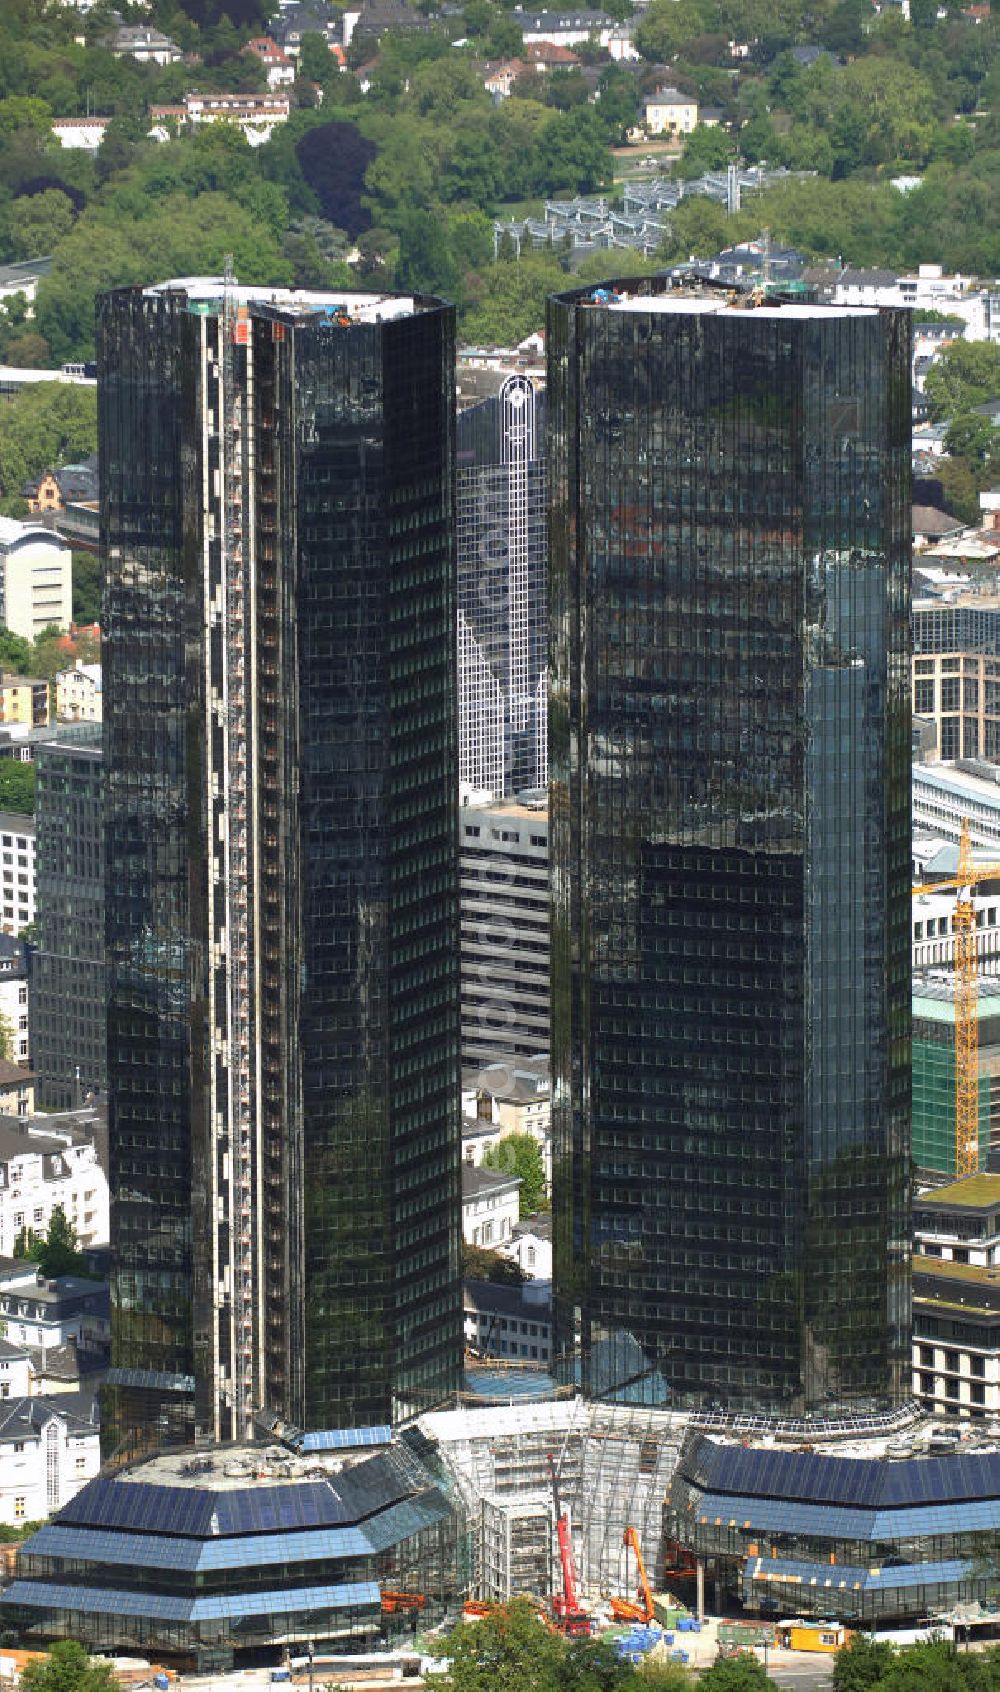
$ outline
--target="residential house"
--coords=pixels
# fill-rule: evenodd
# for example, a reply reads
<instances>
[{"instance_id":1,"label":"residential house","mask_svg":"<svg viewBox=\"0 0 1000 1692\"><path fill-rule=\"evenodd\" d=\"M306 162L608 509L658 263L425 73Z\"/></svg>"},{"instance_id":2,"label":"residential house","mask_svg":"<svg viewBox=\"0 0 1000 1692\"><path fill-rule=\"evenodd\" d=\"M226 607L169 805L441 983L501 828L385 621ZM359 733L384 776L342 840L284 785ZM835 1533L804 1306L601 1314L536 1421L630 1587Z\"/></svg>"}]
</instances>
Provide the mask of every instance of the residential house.
<instances>
[{"instance_id":1,"label":"residential house","mask_svg":"<svg viewBox=\"0 0 1000 1692\"><path fill-rule=\"evenodd\" d=\"M57 722L102 722L102 669L100 663L86 663L78 659L71 668L57 672L55 679L55 701Z\"/></svg>"},{"instance_id":2,"label":"residential house","mask_svg":"<svg viewBox=\"0 0 1000 1692\"><path fill-rule=\"evenodd\" d=\"M302 37L307 34L318 34L324 36L329 47L341 41L345 44L350 40L349 16L357 17L359 7L350 8L342 14L323 0L282 0L277 13L270 21L269 38L294 62L300 55Z\"/></svg>"},{"instance_id":3,"label":"residential house","mask_svg":"<svg viewBox=\"0 0 1000 1692\"><path fill-rule=\"evenodd\" d=\"M15 1527L42 1520L68 1503L101 1470L100 1429L92 1401L74 1401L73 1407L50 1398L15 1396L0 1404L0 1522Z\"/></svg>"},{"instance_id":4,"label":"residential house","mask_svg":"<svg viewBox=\"0 0 1000 1692\"><path fill-rule=\"evenodd\" d=\"M7 1059L25 1067L31 1062L30 1005L28 957L25 943L10 935L0 933L0 1050Z\"/></svg>"},{"instance_id":5,"label":"residential house","mask_svg":"<svg viewBox=\"0 0 1000 1692\"><path fill-rule=\"evenodd\" d=\"M567 47L556 43L543 41L524 44L523 57L529 67L540 74L555 69L568 70L579 66L580 60L577 54Z\"/></svg>"},{"instance_id":6,"label":"residential house","mask_svg":"<svg viewBox=\"0 0 1000 1692\"><path fill-rule=\"evenodd\" d=\"M7 674L0 670L0 725L19 725L29 728L43 728L49 723L50 709L50 689L48 681L43 679Z\"/></svg>"},{"instance_id":7,"label":"residential house","mask_svg":"<svg viewBox=\"0 0 1000 1692\"><path fill-rule=\"evenodd\" d=\"M100 147L108 127L113 120L109 117L87 117L54 118L51 122L51 132L62 148L66 150L80 150L94 152Z\"/></svg>"},{"instance_id":8,"label":"residential house","mask_svg":"<svg viewBox=\"0 0 1000 1692\"><path fill-rule=\"evenodd\" d=\"M515 1286L486 1281L470 1280L464 1283L463 1293L465 1342L468 1349L481 1357L515 1359L542 1367L550 1363L552 1351L551 1307L551 1282L538 1280Z\"/></svg>"},{"instance_id":9,"label":"residential house","mask_svg":"<svg viewBox=\"0 0 1000 1692\"><path fill-rule=\"evenodd\" d=\"M478 1167L486 1150L497 1144L504 1135L515 1133L531 1136L538 1144L542 1155L547 1188L551 1182L551 1094L548 1056L533 1058L515 1058L464 1070L463 1075L462 1106L463 1116L462 1141L464 1163Z\"/></svg>"},{"instance_id":10,"label":"residential house","mask_svg":"<svg viewBox=\"0 0 1000 1692\"><path fill-rule=\"evenodd\" d=\"M278 125L287 121L290 113L290 102L288 94L275 94L188 93L185 98L186 119L194 126L206 123L229 122L240 128L251 146L265 144Z\"/></svg>"},{"instance_id":11,"label":"residential house","mask_svg":"<svg viewBox=\"0 0 1000 1692\"><path fill-rule=\"evenodd\" d=\"M0 1401L30 1396L32 1392L32 1372L30 1355L27 1349L0 1337Z\"/></svg>"},{"instance_id":12,"label":"residential house","mask_svg":"<svg viewBox=\"0 0 1000 1692\"><path fill-rule=\"evenodd\" d=\"M82 1248L106 1243L109 1237L109 1190L107 1176L99 1161L96 1140L97 1119L66 1113L19 1122L8 1118L0 1124L0 1256L12 1255L22 1230L30 1228L37 1236L46 1233L54 1210L61 1209L74 1230Z\"/></svg>"},{"instance_id":13,"label":"residential house","mask_svg":"<svg viewBox=\"0 0 1000 1692\"><path fill-rule=\"evenodd\" d=\"M7 517L0 517L0 624L32 642L47 627L68 628L72 615L71 549L61 538L38 523L23 523Z\"/></svg>"},{"instance_id":14,"label":"residential house","mask_svg":"<svg viewBox=\"0 0 1000 1692\"><path fill-rule=\"evenodd\" d=\"M615 25L609 34L606 44L609 57L616 62L637 61L642 57L635 45L631 21Z\"/></svg>"},{"instance_id":15,"label":"residential house","mask_svg":"<svg viewBox=\"0 0 1000 1692\"><path fill-rule=\"evenodd\" d=\"M16 1062L0 1058L0 1117L15 1117L23 1119L32 1116L34 1112L35 1075L31 1070Z\"/></svg>"},{"instance_id":16,"label":"residential house","mask_svg":"<svg viewBox=\"0 0 1000 1692\"><path fill-rule=\"evenodd\" d=\"M20 295L25 299L28 317L33 315L33 305L40 279L50 271L52 261L50 257L0 265L0 306Z\"/></svg>"},{"instance_id":17,"label":"residential house","mask_svg":"<svg viewBox=\"0 0 1000 1692\"><path fill-rule=\"evenodd\" d=\"M36 858L36 834L34 817L22 813L0 812L0 932L15 936L35 920ZM0 684L0 699L3 694L3 684Z\"/></svg>"},{"instance_id":18,"label":"residential house","mask_svg":"<svg viewBox=\"0 0 1000 1692\"><path fill-rule=\"evenodd\" d=\"M547 42L569 48L592 40L601 46L607 46L611 36L618 27L617 21L597 10L579 9L567 11L526 11L516 6L509 15L521 30L524 44Z\"/></svg>"},{"instance_id":19,"label":"residential house","mask_svg":"<svg viewBox=\"0 0 1000 1692\"><path fill-rule=\"evenodd\" d=\"M67 465L55 470L46 470L42 476L25 484L22 490L32 515L62 511L70 502L98 500L99 492L97 461L96 456L87 461Z\"/></svg>"},{"instance_id":20,"label":"residential house","mask_svg":"<svg viewBox=\"0 0 1000 1692\"><path fill-rule=\"evenodd\" d=\"M110 50L116 58L130 57L142 64L170 65L181 61L183 54L181 49L163 33L151 26L122 24L109 42Z\"/></svg>"},{"instance_id":21,"label":"residential house","mask_svg":"<svg viewBox=\"0 0 1000 1692\"><path fill-rule=\"evenodd\" d=\"M552 1223L551 1214L539 1212L518 1222L515 1227L510 1241L500 1249L503 1255L517 1263L523 1274L532 1279L551 1281L553 1264Z\"/></svg>"},{"instance_id":22,"label":"residential house","mask_svg":"<svg viewBox=\"0 0 1000 1692\"><path fill-rule=\"evenodd\" d=\"M86 1351L105 1351L110 1341L110 1296L107 1282L66 1275L46 1281L33 1263L15 1263L0 1272L0 1319L6 1327L6 1336L10 1342L29 1347L54 1347L73 1343Z\"/></svg>"},{"instance_id":23,"label":"residential house","mask_svg":"<svg viewBox=\"0 0 1000 1692\"><path fill-rule=\"evenodd\" d=\"M644 105L645 125L651 135L663 134L676 136L689 134L697 127L699 114L698 101L694 98L682 93L674 87L666 87L657 90L646 98Z\"/></svg>"},{"instance_id":24,"label":"residential house","mask_svg":"<svg viewBox=\"0 0 1000 1692\"><path fill-rule=\"evenodd\" d=\"M965 525L949 514L932 506L920 505L912 505L912 532L914 549L919 551L936 544L941 540L961 533Z\"/></svg>"},{"instance_id":25,"label":"residential house","mask_svg":"<svg viewBox=\"0 0 1000 1692\"><path fill-rule=\"evenodd\" d=\"M510 1239L519 1217L519 1202L520 1178L506 1173L462 1164L462 1218L463 1238L467 1244L495 1249Z\"/></svg>"},{"instance_id":26,"label":"residential house","mask_svg":"<svg viewBox=\"0 0 1000 1692\"><path fill-rule=\"evenodd\" d=\"M258 60L265 68L269 89L294 83L296 71L294 59L267 36L259 36L252 39L245 45L244 52Z\"/></svg>"},{"instance_id":27,"label":"residential house","mask_svg":"<svg viewBox=\"0 0 1000 1692\"><path fill-rule=\"evenodd\" d=\"M982 515L982 529L992 532L1000 532L1000 486L989 489L981 490L979 497L979 502Z\"/></svg>"}]
</instances>

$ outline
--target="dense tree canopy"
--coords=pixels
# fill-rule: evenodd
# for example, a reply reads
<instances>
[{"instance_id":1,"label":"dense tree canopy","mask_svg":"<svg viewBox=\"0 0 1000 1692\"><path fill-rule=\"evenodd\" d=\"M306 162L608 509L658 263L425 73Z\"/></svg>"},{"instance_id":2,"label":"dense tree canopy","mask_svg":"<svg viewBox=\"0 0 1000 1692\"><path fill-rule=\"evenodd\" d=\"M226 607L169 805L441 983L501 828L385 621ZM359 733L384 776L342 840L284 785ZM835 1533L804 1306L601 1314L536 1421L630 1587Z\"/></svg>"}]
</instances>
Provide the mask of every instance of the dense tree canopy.
<instances>
[{"instance_id":1,"label":"dense tree canopy","mask_svg":"<svg viewBox=\"0 0 1000 1692\"><path fill-rule=\"evenodd\" d=\"M38 8L32 0L4 0L0 25L0 262L52 253L33 319L15 299L0 309L0 358L22 364L86 357L93 351L93 294L105 287L175 272L220 268L227 252L246 281L339 286L353 279L437 290L457 301L465 335L478 340L510 339L540 325L545 292L574 266L570 253L492 256L492 217L539 213L550 196L615 192L611 150L639 118L644 94L668 80L721 108L724 122L688 136L676 170L691 180L734 156L819 174L745 201L740 216L727 220L709 201L686 201L671 217L661 259L705 253L763 226L814 256L905 266L935 257L964 272L1000 273L1000 21L967 16L959 1L912 0L913 20L872 15L870 0L654 0L634 22L640 63L611 63L592 42L578 47L583 68L519 76L512 97L494 104L484 88L483 61L524 55L517 16L504 0L467 0L461 16L442 18L435 0L418 0L430 26L352 41L348 57L366 65L366 91L340 67L321 36L305 34L291 118L258 150L224 126L206 127L159 145L146 137L148 105L178 99L193 86L262 88L264 68L242 48L264 25L264 0L154 0L152 19L201 65L144 66L108 51L112 9L102 0L82 20L72 7ZM62 150L50 134L51 119L90 109L114 119L97 154ZM922 177L907 196L889 185L897 172ZM790 49L823 48L805 64ZM630 0L611 0L615 15L629 15ZM344 268L354 242L358 269Z\"/></svg>"},{"instance_id":2,"label":"dense tree canopy","mask_svg":"<svg viewBox=\"0 0 1000 1692\"><path fill-rule=\"evenodd\" d=\"M47 469L85 458L94 452L97 444L96 397L95 390L61 383L41 382L25 388L12 400L0 407L0 504L20 499L25 482L40 475Z\"/></svg>"}]
</instances>

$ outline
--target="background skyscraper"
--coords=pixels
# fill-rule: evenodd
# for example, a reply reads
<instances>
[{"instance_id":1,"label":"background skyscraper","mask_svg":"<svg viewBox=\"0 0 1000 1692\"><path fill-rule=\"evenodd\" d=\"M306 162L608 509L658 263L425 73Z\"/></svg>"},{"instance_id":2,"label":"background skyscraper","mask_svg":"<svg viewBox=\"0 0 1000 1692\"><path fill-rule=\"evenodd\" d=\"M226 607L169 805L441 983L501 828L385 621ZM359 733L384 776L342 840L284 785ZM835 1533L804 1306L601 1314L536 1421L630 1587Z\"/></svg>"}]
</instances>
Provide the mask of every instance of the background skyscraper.
<instances>
[{"instance_id":1,"label":"background skyscraper","mask_svg":"<svg viewBox=\"0 0 1000 1692\"><path fill-rule=\"evenodd\" d=\"M549 306L550 553L553 675L550 713L555 1241L558 1342L569 1352L579 1338L583 1388L592 1394L786 1409L869 1403L904 1396L908 1345L909 887L909 328L904 312L727 302L723 295L643 281L604 305L572 293Z\"/></svg>"},{"instance_id":2,"label":"background skyscraper","mask_svg":"<svg viewBox=\"0 0 1000 1692\"><path fill-rule=\"evenodd\" d=\"M55 729L36 748L36 883L38 946L32 969L33 1042L38 1102L46 1110L66 1110L106 1091L106 978L104 944L104 862L102 730L100 724L78 724Z\"/></svg>"},{"instance_id":3,"label":"background skyscraper","mask_svg":"<svg viewBox=\"0 0 1000 1692\"><path fill-rule=\"evenodd\" d=\"M497 396L459 413L457 428L459 743L459 778L463 788L503 797L546 785L547 776L547 708L545 678L547 635L544 430L547 402L527 375L510 375Z\"/></svg>"},{"instance_id":4,"label":"background skyscraper","mask_svg":"<svg viewBox=\"0 0 1000 1692\"><path fill-rule=\"evenodd\" d=\"M99 331L107 778L110 1148L116 1269L113 1371L116 1433L188 1425L215 1437L241 1436L259 1408L311 1427L377 1423L438 1402L456 1387L461 1363L459 1208L453 474L453 312L434 300L250 290L211 279L118 290L100 301Z\"/></svg>"}]
</instances>

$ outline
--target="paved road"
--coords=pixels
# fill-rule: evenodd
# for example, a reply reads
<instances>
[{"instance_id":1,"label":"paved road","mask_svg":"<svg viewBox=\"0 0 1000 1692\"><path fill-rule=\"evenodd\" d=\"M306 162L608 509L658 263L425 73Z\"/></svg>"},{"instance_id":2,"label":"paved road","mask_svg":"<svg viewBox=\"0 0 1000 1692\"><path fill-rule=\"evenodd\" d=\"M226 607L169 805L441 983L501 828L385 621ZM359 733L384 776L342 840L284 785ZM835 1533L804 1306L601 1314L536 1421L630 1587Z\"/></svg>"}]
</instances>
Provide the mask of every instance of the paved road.
<instances>
[{"instance_id":1,"label":"paved road","mask_svg":"<svg viewBox=\"0 0 1000 1692\"><path fill-rule=\"evenodd\" d=\"M771 1679L779 1686L791 1692L826 1692L832 1681L833 1658L819 1659L813 1657L792 1663L784 1662L777 1666L769 1661L768 1672Z\"/></svg>"}]
</instances>

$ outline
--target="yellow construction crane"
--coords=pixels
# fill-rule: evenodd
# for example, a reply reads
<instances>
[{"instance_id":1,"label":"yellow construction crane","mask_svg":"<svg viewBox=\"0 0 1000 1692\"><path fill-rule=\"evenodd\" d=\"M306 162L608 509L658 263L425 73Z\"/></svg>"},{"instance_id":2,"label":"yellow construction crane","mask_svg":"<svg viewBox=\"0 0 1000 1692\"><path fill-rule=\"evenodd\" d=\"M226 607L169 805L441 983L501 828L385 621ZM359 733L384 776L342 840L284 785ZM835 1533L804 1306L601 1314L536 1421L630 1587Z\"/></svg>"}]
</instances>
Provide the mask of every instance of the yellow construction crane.
<instances>
[{"instance_id":1,"label":"yellow construction crane","mask_svg":"<svg viewBox=\"0 0 1000 1692\"><path fill-rule=\"evenodd\" d=\"M956 877L914 886L913 894L941 892L953 889L958 893L952 922L955 944L955 1170L959 1178L979 1173L978 1008L978 962L976 944L976 918L973 891L978 882L1000 876L1000 864L974 865L968 819L963 818Z\"/></svg>"}]
</instances>

